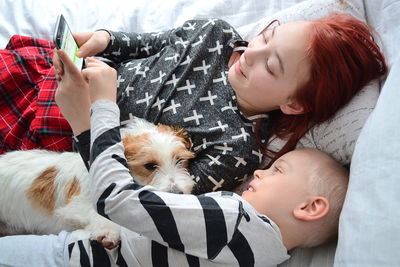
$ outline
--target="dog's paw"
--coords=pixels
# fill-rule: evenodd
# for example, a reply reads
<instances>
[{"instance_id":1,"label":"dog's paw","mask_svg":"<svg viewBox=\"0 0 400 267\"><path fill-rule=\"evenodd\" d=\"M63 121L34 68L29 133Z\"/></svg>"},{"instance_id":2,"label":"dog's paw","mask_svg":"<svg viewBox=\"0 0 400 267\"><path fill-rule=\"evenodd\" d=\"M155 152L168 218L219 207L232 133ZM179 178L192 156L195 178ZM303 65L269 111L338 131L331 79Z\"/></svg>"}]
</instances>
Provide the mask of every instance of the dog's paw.
<instances>
[{"instance_id":1,"label":"dog's paw","mask_svg":"<svg viewBox=\"0 0 400 267\"><path fill-rule=\"evenodd\" d=\"M117 225L111 224L107 225L104 225L99 227L94 230L91 231L91 238L92 240L96 240L104 247L110 249L115 248L120 242L120 229Z\"/></svg>"},{"instance_id":2,"label":"dog's paw","mask_svg":"<svg viewBox=\"0 0 400 267\"><path fill-rule=\"evenodd\" d=\"M108 232L97 236L96 239L103 247L110 249L115 248L120 242L120 238L118 233L118 235L114 235L113 233Z\"/></svg>"}]
</instances>

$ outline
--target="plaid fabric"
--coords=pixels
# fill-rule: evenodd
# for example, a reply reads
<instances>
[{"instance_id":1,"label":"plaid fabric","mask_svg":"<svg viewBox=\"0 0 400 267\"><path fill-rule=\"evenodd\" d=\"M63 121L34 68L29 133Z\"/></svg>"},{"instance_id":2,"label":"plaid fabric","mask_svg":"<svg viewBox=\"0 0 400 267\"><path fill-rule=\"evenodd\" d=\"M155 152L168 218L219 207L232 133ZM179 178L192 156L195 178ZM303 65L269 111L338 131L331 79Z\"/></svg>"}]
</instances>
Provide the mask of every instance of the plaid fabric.
<instances>
[{"instance_id":1,"label":"plaid fabric","mask_svg":"<svg viewBox=\"0 0 400 267\"><path fill-rule=\"evenodd\" d=\"M57 87L57 83L52 65L53 45L51 41L41 40L15 35L10 40L6 48L0 51L0 153L12 150L45 149L57 151L71 150L72 138L72 132L66 120L64 119L55 103L55 92Z\"/></svg>"}]
</instances>

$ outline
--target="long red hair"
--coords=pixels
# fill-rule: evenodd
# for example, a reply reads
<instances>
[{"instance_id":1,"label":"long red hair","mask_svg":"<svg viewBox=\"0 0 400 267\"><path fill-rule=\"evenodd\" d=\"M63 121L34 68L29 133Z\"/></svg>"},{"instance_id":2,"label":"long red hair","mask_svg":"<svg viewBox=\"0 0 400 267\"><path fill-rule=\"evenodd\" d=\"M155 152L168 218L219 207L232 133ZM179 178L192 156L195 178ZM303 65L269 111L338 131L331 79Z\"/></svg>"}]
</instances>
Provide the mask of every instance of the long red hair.
<instances>
[{"instance_id":1,"label":"long red hair","mask_svg":"<svg viewBox=\"0 0 400 267\"><path fill-rule=\"evenodd\" d=\"M309 81L299 88L293 96L304 109L306 113L299 115L285 115L279 110L270 112L268 125L267 144L271 141L274 136L287 140L286 144L277 152L271 150L259 143L264 153L273 161L288 151L293 150L301 137L314 126L332 118L339 109L349 102L352 97L371 81L386 73L387 67L384 57L372 36L373 29L367 24L350 15L342 14L334 14L324 18L312 21L310 40L307 50L307 57L311 65L311 73ZM259 133L260 122L256 128Z\"/></svg>"}]
</instances>

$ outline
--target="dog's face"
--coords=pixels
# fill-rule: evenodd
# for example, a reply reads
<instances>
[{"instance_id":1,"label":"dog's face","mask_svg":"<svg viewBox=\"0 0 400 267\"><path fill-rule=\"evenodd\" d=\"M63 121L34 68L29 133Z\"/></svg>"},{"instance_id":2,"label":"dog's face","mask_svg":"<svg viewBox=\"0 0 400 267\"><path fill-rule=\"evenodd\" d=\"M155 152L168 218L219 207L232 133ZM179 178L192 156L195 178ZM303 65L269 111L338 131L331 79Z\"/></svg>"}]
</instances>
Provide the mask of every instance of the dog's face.
<instances>
[{"instance_id":1,"label":"dog's face","mask_svg":"<svg viewBox=\"0 0 400 267\"><path fill-rule=\"evenodd\" d=\"M169 192L180 193L190 193L194 184L194 182L187 170L188 164L188 160L194 158L195 154L189 150L191 143L186 132L181 128L173 126L159 125L154 125L141 119L136 118L128 124L126 128L121 130L123 144L125 148L125 155L127 159L129 168L136 181L143 185L148 184L153 186L160 190Z\"/></svg>"}]
</instances>

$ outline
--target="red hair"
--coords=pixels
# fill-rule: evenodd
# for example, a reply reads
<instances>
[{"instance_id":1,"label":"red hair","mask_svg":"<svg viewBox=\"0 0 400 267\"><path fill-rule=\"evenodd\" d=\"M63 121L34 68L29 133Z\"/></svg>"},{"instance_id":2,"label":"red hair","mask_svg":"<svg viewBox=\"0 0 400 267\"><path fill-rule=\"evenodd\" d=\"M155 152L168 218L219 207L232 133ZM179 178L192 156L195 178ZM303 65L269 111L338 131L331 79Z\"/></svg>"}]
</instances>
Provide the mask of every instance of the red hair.
<instances>
[{"instance_id":1,"label":"red hair","mask_svg":"<svg viewBox=\"0 0 400 267\"><path fill-rule=\"evenodd\" d=\"M263 152L272 159L271 163L280 156L294 148L301 137L314 126L332 118L337 111L350 101L352 97L371 81L386 73L387 67L384 57L372 36L373 29L367 24L350 15L342 14L334 14L327 17L311 21L310 41L306 53L311 66L310 80L299 88L293 96L304 109L305 113L300 115L285 115L279 110L270 112L267 139L269 143L273 136L287 140L286 144L277 153L262 146ZM257 133L260 126L258 122Z\"/></svg>"}]
</instances>

